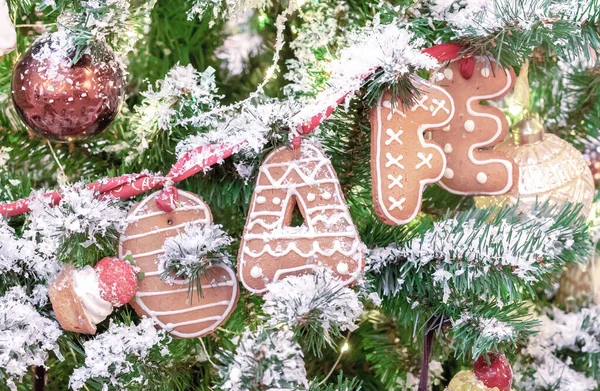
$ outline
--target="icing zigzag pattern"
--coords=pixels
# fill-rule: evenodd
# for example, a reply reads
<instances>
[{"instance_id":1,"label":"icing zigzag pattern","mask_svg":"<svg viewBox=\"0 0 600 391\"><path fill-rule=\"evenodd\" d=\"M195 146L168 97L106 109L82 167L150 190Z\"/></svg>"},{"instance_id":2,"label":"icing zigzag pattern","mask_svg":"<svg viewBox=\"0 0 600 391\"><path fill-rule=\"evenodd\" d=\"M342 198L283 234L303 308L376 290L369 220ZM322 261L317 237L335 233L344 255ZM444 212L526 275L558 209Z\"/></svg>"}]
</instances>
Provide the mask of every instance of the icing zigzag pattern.
<instances>
[{"instance_id":1,"label":"icing zigzag pattern","mask_svg":"<svg viewBox=\"0 0 600 391\"><path fill-rule=\"evenodd\" d=\"M238 272L243 285L252 292L260 294L266 291L266 285L290 274L309 273L321 266L328 268L347 284L352 284L364 269L364 249L350 215L335 172L330 162L321 150L314 145L304 142L299 150L294 151L284 147L277 149L268 156L261 166L239 252ZM290 227L293 209L297 205L304 218L304 226Z\"/></svg>"}]
</instances>

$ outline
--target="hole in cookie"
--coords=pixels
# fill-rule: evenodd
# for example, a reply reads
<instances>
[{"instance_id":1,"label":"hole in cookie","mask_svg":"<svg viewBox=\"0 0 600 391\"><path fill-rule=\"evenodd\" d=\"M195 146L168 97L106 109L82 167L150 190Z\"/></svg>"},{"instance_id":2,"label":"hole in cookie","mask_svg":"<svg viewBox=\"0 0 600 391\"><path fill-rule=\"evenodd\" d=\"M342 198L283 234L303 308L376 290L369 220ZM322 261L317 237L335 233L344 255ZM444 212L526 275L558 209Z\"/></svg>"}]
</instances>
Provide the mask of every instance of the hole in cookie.
<instances>
[{"instance_id":1,"label":"hole in cookie","mask_svg":"<svg viewBox=\"0 0 600 391\"><path fill-rule=\"evenodd\" d=\"M168 219L167 223L168 225L172 225L173 224L173 220L172 219Z\"/></svg>"},{"instance_id":2,"label":"hole in cookie","mask_svg":"<svg viewBox=\"0 0 600 391\"><path fill-rule=\"evenodd\" d=\"M304 218L302 214L296 205L292 213L292 217L289 226L294 227L301 227L305 222Z\"/></svg>"}]
</instances>

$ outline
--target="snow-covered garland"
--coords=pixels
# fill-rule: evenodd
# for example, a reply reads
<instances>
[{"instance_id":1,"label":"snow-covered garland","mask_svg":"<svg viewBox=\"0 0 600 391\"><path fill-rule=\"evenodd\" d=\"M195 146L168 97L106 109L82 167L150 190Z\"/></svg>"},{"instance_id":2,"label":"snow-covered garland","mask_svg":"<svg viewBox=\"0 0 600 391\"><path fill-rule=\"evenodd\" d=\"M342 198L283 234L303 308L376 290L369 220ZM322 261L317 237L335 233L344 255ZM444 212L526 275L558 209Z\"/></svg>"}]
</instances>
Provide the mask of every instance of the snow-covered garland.
<instances>
[{"instance_id":1,"label":"snow-covered garland","mask_svg":"<svg viewBox=\"0 0 600 391\"><path fill-rule=\"evenodd\" d=\"M98 199L96 192L80 183L70 186L61 186L62 200L55 206L50 205L45 197L45 190L38 190L33 193L29 202L30 209L29 222L30 234L37 234L41 236L43 244L42 249L45 253L55 253L60 245L74 235L79 234L85 235L86 239L80 246L87 247L98 244L97 239L111 234L114 238L123 229L126 213L120 205L118 200L110 197L103 200Z\"/></svg>"},{"instance_id":2,"label":"snow-covered garland","mask_svg":"<svg viewBox=\"0 0 600 391\"><path fill-rule=\"evenodd\" d=\"M197 272L201 272L215 263L230 263L230 255L222 250L231 244L233 239L225 233L220 225L212 225L208 226L200 224L189 224L185 226L184 231L175 236L167 238L163 245L164 253L159 256L159 261L164 265L164 269L170 272L164 281L171 282L176 278L191 279Z\"/></svg>"},{"instance_id":3,"label":"snow-covered garland","mask_svg":"<svg viewBox=\"0 0 600 391\"><path fill-rule=\"evenodd\" d=\"M600 355L600 307L586 308L576 312L566 313L555 307L548 310L540 316L541 325L539 334L531 337L527 346L523 349L515 367L515 382L519 389L535 391L551 390L560 391L590 391L598 389L598 379L594 379L588 371L592 370L588 364L597 360L592 357ZM574 363L571 357L575 355L583 358Z\"/></svg>"},{"instance_id":4,"label":"snow-covered garland","mask_svg":"<svg viewBox=\"0 0 600 391\"><path fill-rule=\"evenodd\" d=\"M14 381L19 380L29 371L31 366L43 366L48 356L48 352L52 351L60 359L62 359L57 340L63 334L57 322L40 315L35 306L44 306L47 300L45 288L41 287L37 288L35 297L29 297L22 287L12 287L4 296L0 297L0 368L4 369L6 376L5 381L7 386L13 391L18 390Z\"/></svg>"},{"instance_id":5,"label":"snow-covered garland","mask_svg":"<svg viewBox=\"0 0 600 391\"><path fill-rule=\"evenodd\" d=\"M246 328L240 339L235 353L223 350L218 357L224 365L219 368L219 375L223 382L219 388L224 390L239 391L254 389L291 389L296 390L308 388L305 365L301 348L294 340L294 333L288 329L276 330L260 327L255 331Z\"/></svg>"},{"instance_id":6,"label":"snow-covered garland","mask_svg":"<svg viewBox=\"0 0 600 391\"><path fill-rule=\"evenodd\" d=\"M564 19L575 20L580 23L585 23L595 10L593 6L595 3L591 0L568 0L564 1L548 0L528 0L516 2L512 0L434 0L421 2L424 7L418 8L418 12L428 13L432 19L449 23L457 37L484 37L509 25L517 26L523 30L529 30L535 21L543 21L549 24L559 16ZM506 9L511 11L506 13Z\"/></svg>"},{"instance_id":7,"label":"snow-covered garland","mask_svg":"<svg viewBox=\"0 0 600 391\"><path fill-rule=\"evenodd\" d=\"M406 260L408 265L422 267L432 262L439 262L433 275L434 281L442 287L443 296L439 298L446 303L452 293L454 277L467 275L470 283L487 274L490 270L498 268L511 270L514 275L525 282L533 282L537 280L538 269L543 267L539 260L558 258L564 250L569 249L573 244L574 230L568 227L554 227L555 220L550 217L532 217L527 221L517 223L505 220L495 223L485 223L473 218L463 222L453 218L434 223L433 229L429 231L421 238L415 239L403 246L392 245L388 247L373 249L368 256L367 270L377 273L387 266ZM384 286L382 294L392 296L402 288L403 279ZM448 265L458 268L453 274L446 269ZM525 248L526 243L532 245ZM465 261L458 264L457 260ZM408 266L404 272L408 272Z\"/></svg>"},{"instance_id":8,"label":"snow-covered garland","mask_svg":"<svg viewBox=\"0 0 600 391\"><path fill-rule=\"evenodd\" d=\"M162 356L170 355L167 346L170 339L164 330L156 328L153 319L145 318L137 325L119 325L111 322L107 331L88 341L83 344L86 357L84 366L75 369L70 378L69 385L75 391L85 388L85 382L93 378L105 380L107 384L117 387L126 387L122 380L122 375L129 375L128 384L136 383L143 385L147 380L140 376L134 376L138 364L145 361L152 351L156 351Z\"/></svg>"},{"instance_id":9,"label":"snow-covered garland","mask_svg":"<svg viewBox=\"0 0 600 391\"><path fill-rule=\"evenodd\" d=\"M353 331L358 327L355 323L364 310L357 293L353 290L344 286L342 282L335 278L325 269L320 269L312 275L292 276L267 286L268 292L264 295L265 303L262 310L269 316L267 323L274 326L285 324L292 327L304 324L312 320L318 322L326 341L331 342L331 331Z\"/></svg>"},{"instance_id":10,"label":"snow-covered garland","mask_svg":"<svg viewBox=\"0 0 600 391\"><path fill-rule=\"evenodd\" d=\"M363 312L363 307L356 292L346 287L323 268L311 275L293 276L268 285L268 293L264 296L265 302L263 309L267 316L265 325L254 331L246 329L239 342L235 352L222 351L218 357L222 364L219 368L219 374L222 380L221 389L239 391L265 386L271 389L306 389L308 384L301 347L294 340L294 330L311 322L315 328L310 330L324 336L327 343L333 344L333 337L339 337L342 331L353 331L358 327L355 323Z\"/></svg>"}]
</instances>

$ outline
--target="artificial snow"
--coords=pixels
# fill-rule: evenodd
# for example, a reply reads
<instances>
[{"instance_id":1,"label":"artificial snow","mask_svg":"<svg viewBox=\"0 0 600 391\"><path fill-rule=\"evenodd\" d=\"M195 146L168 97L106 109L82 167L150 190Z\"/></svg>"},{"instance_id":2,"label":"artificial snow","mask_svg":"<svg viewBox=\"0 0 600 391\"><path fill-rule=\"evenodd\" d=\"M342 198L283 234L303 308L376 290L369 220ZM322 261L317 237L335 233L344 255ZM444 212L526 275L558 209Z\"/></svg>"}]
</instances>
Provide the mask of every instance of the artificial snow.
<instances>
[{"instance_id":1,"label":"artificial snow","mask_svg":"<svg viewBox=\"0 0 600 391\"><path fill-rule=\"evenodd\" d=\"M290 276L280 281L266 285L268 292L264 295L265 302L263 306L264 312L269 316L268 323L273 325L286 324L291 327L301 324L306 317L314 317L318 319L325 334L329 335L329 330L333 327L341 331L349 330L353 332L357 327L356 322L363 311L363 306L356 292L344 286L342 282L325 269L319 269L315 273L298 276Z\"/></svg>"},{"instance_id":2,"label":"artificial snow","mask_svg":"<svg viewBox=\"0 0 600 391\"><path fill-rule=\"evenodd\" d=\"M114 387L125 387L119 376L132 374L135 370L137 364L144 361L153 349L165 344L169 339L163 330L155 328L154 320L147 318L143 318L139 325L119 325L111 322L107 331L98 335L94 339L84 342L83 346L86 357L84 366L75 369L69 380L69 387L76 391L84 388L87 381L94 378L104 378ZM137 378L137 382L141 384L146 380L142 378ZM131 382L136 381L134 378Z\"/></svg>"},{"instance_id":3,"label":"artificial snow","mask_svg":"<svg viewBox=\"0 0 600 391\"><path fill-rule=\"evenodd\" d=\"M22 287L12 287L4 296L0 297L0 366L7 374L6 385L13 391L17 391L15 380L19 380L29 371L31 366L44 366L47 359L49 351L53 351L58 358L62 359L57 341L62 334L60 327L56 322L41 315L32 300ZM37 296L36 301L41 304L43 300ZM38 290L36 296L40 295Z\"/></svg>"},{"instance_id":4,"label":"artificial snow","mask_svg":"<svg viewBox=\"0 0 600 391\"><path fill-rule=\"evenodd\" d=\"M249 389L291 389L295 390L306 389L308 384L302 350L294 340L294 334L290 329L278 330L267 330L260 327L253 333L249 328L244 331L234 354L225 351L221 358L225 361L230 361L228 365L219 368L219 373L224 382L220 388L224 390L239 391L245 391Z\"/></svg>"},{"instance_id":5,"label":"artificial snow","mask_svg":"<svg viewBox=\"0 0 600 391\"><path fill-rule=\"evenodd\" d=\"M191 276L195 267L198 263L206 263L208 267L214 262L229 263L229 255L223 252L224 248L228 246L232 243L233 239L224 232L221 225L206 225L193 223L189 223L185 227L183 231L174 236L167 238L163 245L164 253L157 257L163 269L168 269L175 266L175 271L178 276ZM210 254L210 258L205 257Z\"/></svg>"},{"instance_id":6,"label":"artificial snow","mask_svg":"<svg viewBox=\"0 0 600 391\"><path fill-rule=\"evenodd\" d=\"M534 391L551 389L557 391L591 391L596 389L599 385L597 381L574 369L570 358L564 359L565 355L576 354L600 354L600 342L597 337L600 333L600 307L584 308L577 312L566 313L557 308L553 307L540 316L541 326L538 334L531 337L526 347L522 350L519 362L515 367L515 383L519 388Z\"/></svg>"}]
</instances>

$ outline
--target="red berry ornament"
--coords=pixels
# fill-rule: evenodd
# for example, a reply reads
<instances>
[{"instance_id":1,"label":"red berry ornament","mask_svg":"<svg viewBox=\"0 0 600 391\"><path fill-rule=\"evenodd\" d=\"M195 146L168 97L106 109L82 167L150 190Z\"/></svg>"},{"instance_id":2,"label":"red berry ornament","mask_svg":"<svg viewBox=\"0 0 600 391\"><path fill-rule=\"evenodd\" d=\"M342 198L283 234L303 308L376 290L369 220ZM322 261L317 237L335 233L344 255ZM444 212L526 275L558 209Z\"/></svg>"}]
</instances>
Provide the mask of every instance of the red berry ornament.
<instances>
[{"instance_id":1,"label":"red berry ornament","mask_svg":"<svg viewBox=\"0 0 600 391\"><path fill-rule=\"evenodd\" d=\"M488 355L489 361L489 365L485 356L480 356L474 364L474 372L477 379L483 382L486 387L492 388L497 387L501 391L510 391L512 384L512 368L507 358L503 354L497 353L489 353Z\"/></svg>"},{"instance_id":2,"label":"red berry ornament","mask_svg":"<svg viewBox=\"0 0 600 391\"><path fill-rule=\"evenodd\" d=\"M105 300L110 302L113 306L118 307L128 303L135 295L138 289L138 281L137 274L131 264L120 259L107 257L99 261L94 268L98 274L100 295Z\"/></svg>"}]
</instances>

